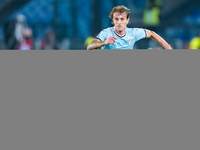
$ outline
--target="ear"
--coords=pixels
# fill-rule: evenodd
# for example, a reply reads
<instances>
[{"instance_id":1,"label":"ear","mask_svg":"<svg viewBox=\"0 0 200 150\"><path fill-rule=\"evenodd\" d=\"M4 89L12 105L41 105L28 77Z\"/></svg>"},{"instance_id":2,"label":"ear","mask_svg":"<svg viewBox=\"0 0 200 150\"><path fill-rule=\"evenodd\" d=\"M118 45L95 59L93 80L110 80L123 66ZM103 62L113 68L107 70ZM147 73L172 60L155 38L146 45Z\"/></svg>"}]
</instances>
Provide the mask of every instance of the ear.
<instances>
[{"instance_id":1,"label":"ear","mask_svg":"<svg viewBox=\"0 0 200 150\"><path fill-rule=\"evenodd\" d=\"M129 17L127 20L127 25L129 23L130 19Z\"/></svg>"},{"instance_id":2,"label":"ear","mask_svg":"<svg viewBox=\"0 0 200 150\"><path fill-rule=\"evenodd\" d=\"M114 25L114 21L113 18L111 23Z\"/></svg>"}]
</instances>

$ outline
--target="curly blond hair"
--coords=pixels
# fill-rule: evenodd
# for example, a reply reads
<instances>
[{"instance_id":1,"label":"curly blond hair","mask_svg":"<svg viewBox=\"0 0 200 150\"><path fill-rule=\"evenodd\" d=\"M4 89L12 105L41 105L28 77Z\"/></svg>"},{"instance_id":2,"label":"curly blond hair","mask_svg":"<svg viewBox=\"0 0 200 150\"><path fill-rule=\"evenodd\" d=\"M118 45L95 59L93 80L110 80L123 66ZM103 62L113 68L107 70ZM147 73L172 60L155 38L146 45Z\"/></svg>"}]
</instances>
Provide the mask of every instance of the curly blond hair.
<instances>
[{"instance_id":1,"label":"curly blond hair","mask_svg":"<svg viewBox=\"0 0 200 150\"><path fill-rule=\"evenodd\" d=\"M118 12L123 13L125 12L127 16L127 20L130 16L130 10L126 7L122 5L121 6L117 6L113 8L109 16L109 18L113 19L113 17L114 13Z\"/></svg>"}]
</instances>

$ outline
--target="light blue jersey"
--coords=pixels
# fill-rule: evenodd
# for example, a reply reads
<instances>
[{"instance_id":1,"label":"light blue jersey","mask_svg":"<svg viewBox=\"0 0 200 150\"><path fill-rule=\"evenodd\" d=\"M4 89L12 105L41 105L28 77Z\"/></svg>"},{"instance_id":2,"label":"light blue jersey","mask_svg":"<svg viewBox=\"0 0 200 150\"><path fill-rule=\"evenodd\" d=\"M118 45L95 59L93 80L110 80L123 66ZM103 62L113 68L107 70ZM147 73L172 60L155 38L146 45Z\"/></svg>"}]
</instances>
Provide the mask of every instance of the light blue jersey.
<instances>
[{"instance_id":1,"label":"light blue jersey","mask_svg":"<svg viewBox=\"0 0 200 150\"><path fill-rule=\"evenodd\" d=\"M141 39L146 38L146 31L144 29L140 28L126 28L126 34L124 36L120 36L115 32L114 27L110 27L110 28L105 29L101 31L98 36L96 37L102 41L104 41L110 37L110 36L114 36L118 38L113 45L111 44L110 44L106 46L101 47L101 49L133 49L135 42L136 42Z\"/></svg>"}]
</instances>

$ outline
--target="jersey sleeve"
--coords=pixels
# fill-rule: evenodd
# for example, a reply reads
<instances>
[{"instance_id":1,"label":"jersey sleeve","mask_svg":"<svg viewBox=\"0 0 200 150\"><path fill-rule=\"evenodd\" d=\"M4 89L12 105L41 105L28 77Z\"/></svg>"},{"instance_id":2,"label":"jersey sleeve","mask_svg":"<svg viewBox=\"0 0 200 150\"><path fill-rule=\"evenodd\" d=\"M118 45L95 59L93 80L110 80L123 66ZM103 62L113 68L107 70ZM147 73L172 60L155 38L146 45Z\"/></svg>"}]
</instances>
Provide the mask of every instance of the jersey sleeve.
<instances>
[{"instance_id":1,"label":"jersey sleeve","mask_svg":"<svg viewBox=\"0 0 200 150\"><path fill-rule=\"evenodd\" d=\"M145 29L139 28L134 28L134 31L133 31L135 34L135 39L136 41L140 40L144 38L146 38L146 33Z\"/></svg>"},{"instance_id":2,"label":"jersey sleeve","mask_svg":"<svg viewBox=\"0 0 200 150\"><path fill-rule=\"evenodd\" d=\"M101 41L105 41L107 38L108 34L106 30L102 30L96 37L97 38L101 40Z\"/></svg>"}]
</instances>

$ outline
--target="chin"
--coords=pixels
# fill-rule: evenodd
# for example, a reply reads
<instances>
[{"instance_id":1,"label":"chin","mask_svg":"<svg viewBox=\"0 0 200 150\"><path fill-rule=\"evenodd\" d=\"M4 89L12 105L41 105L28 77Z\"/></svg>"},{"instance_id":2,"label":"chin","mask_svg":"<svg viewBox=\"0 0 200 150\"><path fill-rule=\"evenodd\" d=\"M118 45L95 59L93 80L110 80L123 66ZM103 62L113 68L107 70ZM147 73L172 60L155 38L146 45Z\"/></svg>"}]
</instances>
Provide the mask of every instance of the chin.
<instances>
[{"instance_id":1,"label":"chin","mask_svg":"<svg viewBox=\"0 0 200 150\"><path fill-rule=\"evenodd\" d=\"M117 31L120 32L122 31L122 29L116 28Z\"/></svg>"}]
</instances>

